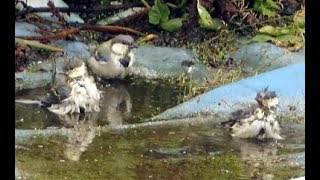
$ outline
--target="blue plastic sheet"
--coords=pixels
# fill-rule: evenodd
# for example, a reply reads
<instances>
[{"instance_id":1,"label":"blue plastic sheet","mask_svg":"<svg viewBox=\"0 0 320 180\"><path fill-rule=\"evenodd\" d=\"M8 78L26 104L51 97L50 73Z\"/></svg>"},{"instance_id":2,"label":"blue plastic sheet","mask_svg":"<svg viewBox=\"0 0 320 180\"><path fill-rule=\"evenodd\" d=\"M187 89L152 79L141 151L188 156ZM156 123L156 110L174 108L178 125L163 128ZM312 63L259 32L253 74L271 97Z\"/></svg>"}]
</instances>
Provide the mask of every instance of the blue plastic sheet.
<instances>
[{"instance_id":1,"label":"blue plastic sheet","mask_svg":"<svg viewBox=\"0 0 320 180\"><path fill-rule=\"evenodd\" d=\"M271 71L264 73L216 88L194 98L168 110L148 120L153 120L177 118L188 117L200 113L209 113L216 114L220 116L226 115L237 109L246 107L251 103L255 102L254 98L259 91L268 86L270 91L276 91L277 94L280 100L279 107L279 111L282 112L286 111L288 112L292 110L292 107L295 107L295 113L299 113L303 114L305 109L305 62L296 64L295 64Z\"/></svg>"}]
</instances>

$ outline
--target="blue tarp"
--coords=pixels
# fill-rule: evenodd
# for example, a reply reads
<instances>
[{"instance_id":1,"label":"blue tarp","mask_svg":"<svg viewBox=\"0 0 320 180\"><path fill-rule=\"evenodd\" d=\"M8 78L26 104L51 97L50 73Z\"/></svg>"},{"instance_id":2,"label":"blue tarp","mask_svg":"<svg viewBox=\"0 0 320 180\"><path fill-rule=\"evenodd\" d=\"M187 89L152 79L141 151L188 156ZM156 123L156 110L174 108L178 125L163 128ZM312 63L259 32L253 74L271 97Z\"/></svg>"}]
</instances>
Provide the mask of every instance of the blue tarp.
<instances>
[{"instance_id":1,"label":"blue tarp","mask_svg":"<svg viewBox=\"0 0 320 180\"><path fill-rule=\"evenodd\" d=\"M168 110L148 120L168 119L186 117L194 115L198 113L213 113L221 116L226 115L240 108L244 108L250 104L255 102L254 98L259 91L268 86L270 91L276 91L277 94L280 100L279 111L285 112L284 111L291 112L289 107L295 107L294 113L298 113L303 114L305 109L305 62L291 65L251 77L216 88L194 98Z\"/></svg>"}]
</instances>

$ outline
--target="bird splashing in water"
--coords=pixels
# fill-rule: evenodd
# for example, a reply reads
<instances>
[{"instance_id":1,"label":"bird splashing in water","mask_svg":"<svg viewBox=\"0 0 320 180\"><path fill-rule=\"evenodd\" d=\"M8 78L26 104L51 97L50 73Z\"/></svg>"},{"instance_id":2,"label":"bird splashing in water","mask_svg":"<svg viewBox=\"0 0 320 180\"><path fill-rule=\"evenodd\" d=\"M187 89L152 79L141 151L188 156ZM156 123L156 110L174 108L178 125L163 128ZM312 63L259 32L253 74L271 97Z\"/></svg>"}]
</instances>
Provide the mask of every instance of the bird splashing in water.
<instances>
[{"instance_id":1,"label":"bird splashing in water","mask_svg":"<svg viewBox=\"0 0 320 180\"><path fill-rule=\"evenodd\" d=\"M278 103L279 105L279 100L275 92L276 91L268 91L268 86L258 93L255 99L257 102L257 104L247 109L241 109L236 111L231 114L231 118L227 121L222 123L222 125L226 125L230 128L232 137L245 138L256 138L260 140L265 139L274 139L279 140L284 139L280 135L280 127L279 123L276 119L276 110Z\"/></svg>"},{"instance_id":2,"label":"bird splashing in water","mask_svg":"<svg viewBox=\"0 0 320 180\"><path fill-rule=\"evenodd\" d=\"M75 113L96 112L100 112L99 101L102 97L101 93L96 86L94 78L90 76L87 70L86 64L82 60L76 59L70 59L65 65L63 69L66 75L59 79L57 83L55 84L54 93L59 101L54 102L46 101L42 103L48 105L47 109L52 112L59 115L63 115Z\"/></svg>"}]
</instances>

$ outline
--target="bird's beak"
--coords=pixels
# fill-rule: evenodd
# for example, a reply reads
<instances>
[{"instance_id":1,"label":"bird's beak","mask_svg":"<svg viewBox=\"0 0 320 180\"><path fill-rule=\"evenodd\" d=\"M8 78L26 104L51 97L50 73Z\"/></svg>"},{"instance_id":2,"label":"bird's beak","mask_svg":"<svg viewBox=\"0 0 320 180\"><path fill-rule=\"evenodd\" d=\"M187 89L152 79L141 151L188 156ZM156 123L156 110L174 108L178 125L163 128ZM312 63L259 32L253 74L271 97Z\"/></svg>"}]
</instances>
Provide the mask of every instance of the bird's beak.
<instances>
[{"instance_id":1,"label":"bird's beak","mask_svg":"<svg viewBox=\"0 0 320 180\"><path fill-rule=\"evenodd\" d=\"M125 57L120 59L119 61L124 67L128 67L130 62L130 58L127 56Z\"/></svg>"},{"instance_id":2,"label":"bird's beak","mask_svg":"<svg viewBox=\"0 0 320 180\"><path fill-rule=\"evenodd\" d=\"M130 50L131 49L139 47L137 46L139 45L135 42L129 45Z\"/></svg>"}]
</instances>

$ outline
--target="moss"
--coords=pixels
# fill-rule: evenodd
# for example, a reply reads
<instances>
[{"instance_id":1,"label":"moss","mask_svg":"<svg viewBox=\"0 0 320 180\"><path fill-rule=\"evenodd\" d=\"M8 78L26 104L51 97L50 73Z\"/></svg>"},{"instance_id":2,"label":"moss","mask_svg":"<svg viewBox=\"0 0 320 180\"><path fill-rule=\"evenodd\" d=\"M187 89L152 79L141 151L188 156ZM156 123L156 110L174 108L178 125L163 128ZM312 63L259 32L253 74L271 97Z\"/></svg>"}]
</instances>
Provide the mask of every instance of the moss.
<instances>
[{"instance_id":1,"label":"moss","mask_svg":"<svg viewBox=\"0 0 320 180\"><path fill-rule=\"evenodd\" d=\"M280 148L282 147L278 148L277 153L279 155L290 154L301 153L299 152L304 151L304 149L298 148L299 149L285 148Z\"/></svg>"},{"instance_id":2,"label":"moss","mask_svg":"<svg viewBox=\"0 0 320 180\"><path fill-rule=\"evenodd\" d=\"M197 127L164 127L155 129L151 128L135 129L116 131L116 130L96 135L94 140L82 154L79 161L72 161L67 159L64 155L67 144L65 138L52 137L48 142L41 139L33 139L32 144L23 146L24 148L16 149L16 157L17 167L23 171L29 173L31 179L142 179L237 179L240 177L243 179L250 179L252 175L251 170L252 164L242 160L241 155L236 151L230 149L238 149L233 140L227 141L224 136L207 126ZM270 174L277 178L283 179L303 174L303 169L299 168L285 167L279 167L276 163L269 166L263 166L259 168L257 173L264 174ZM215 132L215 136L209 136L206 134ZM290 148L282 150L290 152ZM149 153L152 150L157 153ZM209 152L220 152L218 153L207 153ZM187 150L181 153L180 150ZM224 141L219 141L222 137Z\"/></svg>"},{"instance_id":3,"label":"moss","mask_svg":"<svg viewBox=\"0 0 320 180\"><path fill-rule=\"evenodd\" d=\"M244 165L241 162L239 158L235 155L229 154L224 155L215 157L193 156L185 156L177 158L170 157L158 159L156 158L148 158L138 167L137 172L139 179L149 179L147 178L156 179L236 179L239 177L249 177Z\"/></svg>"},{"instance_id":4,"label":"moss","mask_svg":"<svg viewBox=\"0 0 320 180\"><path fill-rule=\"evenodd\" d=\"M299 167L276 167L272 169L271 170L272 174L274 175L274 179L272 180L276 180L289 179L293 177L303 176L304 174L304 169Z\"/></svg>"},{"instance_id":5,"label":"moss","mask_svg":"<svg viewBox=\"0 0 320 180\"><path fill-rule=\"evenodd\" d=\"M293 113L286 113L281 116L281 120L285 123L294 123L303 124L305 122L305 118L304 115Z\"/></svg>"},{"instance_id":6,"label":"moss","mask_svg":"<svg viewBox=\"0 0 320 180\"><path fill-rule=\"evenodd\" d=\"M244 178L245 177L249 178L250 176L245 166L239 157L234 154L230 153L228 153L223 155L214 157L210 157L205 160L195 164L194 165L190 167L190 171L194 176L194 178L207 179L237 179L240 177Z\"/></svg>"}]
</instances>

